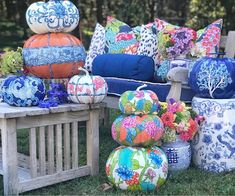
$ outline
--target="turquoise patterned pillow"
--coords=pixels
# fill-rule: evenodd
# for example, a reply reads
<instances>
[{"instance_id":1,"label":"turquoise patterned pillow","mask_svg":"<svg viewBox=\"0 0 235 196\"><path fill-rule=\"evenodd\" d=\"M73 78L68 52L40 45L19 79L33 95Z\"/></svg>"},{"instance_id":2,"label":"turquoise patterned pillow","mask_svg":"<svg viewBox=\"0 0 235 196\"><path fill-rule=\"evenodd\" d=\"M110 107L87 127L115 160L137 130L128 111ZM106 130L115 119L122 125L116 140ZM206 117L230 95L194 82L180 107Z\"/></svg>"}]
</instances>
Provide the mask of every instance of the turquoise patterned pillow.
<instances>
[{"instance_id":1,"label":"turquoise patterned pillow","mask_svg":"<svg viewBox=\"0 0 235 196\"><path fill-rule=\"evenodd\" d=\"M125 49L131 45L132 45L138 42L136 38L135 34L132 30L132 28L123 22L120 21L112 17L108 17L107 20L107 22L105 30L105 36L106 40L105 51L107 53L124 53Z\"/></svg>"}]
</instances>

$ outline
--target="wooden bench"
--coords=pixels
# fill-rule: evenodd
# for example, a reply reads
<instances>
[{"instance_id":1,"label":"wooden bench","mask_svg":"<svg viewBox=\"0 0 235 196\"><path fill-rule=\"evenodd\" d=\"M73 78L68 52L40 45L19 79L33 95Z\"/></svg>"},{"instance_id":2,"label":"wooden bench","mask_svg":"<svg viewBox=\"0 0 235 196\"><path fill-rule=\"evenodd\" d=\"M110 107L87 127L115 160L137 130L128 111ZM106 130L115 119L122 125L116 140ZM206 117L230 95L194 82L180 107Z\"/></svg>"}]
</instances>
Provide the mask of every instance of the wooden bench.
<instances>
[{"instance_id":1,"label":"wooden bench","mask_svg":"<svg viewBox=\"0 0 235 196\"><path fill-rule=\"evenodd\" d=\"M96 175L99 171L99 112L100 104L89 105L81 104L66 104L55 107L49 109L36 107L12 107L5 103L0 103L0 122L1 138L2 147L0 151L0 172L3 176L4 188L4 195L16 195L22 192L31 190L87 175ZM80 129L79 122L86 122L86 148L83 152L87 154L86 163L79 162L79 140L78 133ZM29 150L29 155L19 153L17 146L17 133L21 128L28 132Z\"/></svg>"},{"instance_id":2,"label":"wooden bench","mask_svg":"<svg viewBox=\"0 0 235 196\"><path fill-rule=\"evenodd\" d=\"M168 95L166 99L173 98L177 100L180 100L182 88L190 88L185 84L187 84L188 78L188 68L177 67L172 69L168 72L168 79L171 83L171 87L169 91ZM235 31L229 31L227 36L222 36L221 39L220 46L226 53L226 57L234 58L235 54ZM109 95L105 98L104 103L106 104L106 108L104 110L105 119L108 119L108 115L109 113L108 108L118 109L118 105L119 97L117 96Z\"/></svg>"}]
</instances>

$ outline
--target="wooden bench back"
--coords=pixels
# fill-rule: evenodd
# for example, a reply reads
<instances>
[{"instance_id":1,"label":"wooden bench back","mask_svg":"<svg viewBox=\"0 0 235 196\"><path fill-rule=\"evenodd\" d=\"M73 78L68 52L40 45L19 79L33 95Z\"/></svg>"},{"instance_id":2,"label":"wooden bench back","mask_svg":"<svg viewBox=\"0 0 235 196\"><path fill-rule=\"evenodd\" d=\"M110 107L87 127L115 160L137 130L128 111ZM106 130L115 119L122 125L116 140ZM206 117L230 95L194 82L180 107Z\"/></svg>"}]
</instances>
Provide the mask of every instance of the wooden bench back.
<instances>
[{"instance_id":1,"label":"wooden bench back","mask_svg":"<svg viewBox=\"0 0 235 196\"><path fill-rule=\"evenodd\" d=\"M235 56L235 31L229 31L227 36L222 36L220 42L220 48L222 48L226 54L225 53L225 57L227 57L234 58Z\"/></svg>"}]
</instances>

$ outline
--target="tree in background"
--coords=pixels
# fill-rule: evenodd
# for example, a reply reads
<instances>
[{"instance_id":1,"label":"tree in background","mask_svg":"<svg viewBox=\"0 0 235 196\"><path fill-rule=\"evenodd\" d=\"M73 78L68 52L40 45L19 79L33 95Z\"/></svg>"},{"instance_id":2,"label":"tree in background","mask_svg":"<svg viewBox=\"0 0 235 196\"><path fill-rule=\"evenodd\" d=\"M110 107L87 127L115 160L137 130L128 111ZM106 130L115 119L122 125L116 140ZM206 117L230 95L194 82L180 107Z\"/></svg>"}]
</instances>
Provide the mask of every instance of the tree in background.
<instances>
[{"instance_id":1,"label":"tree in background","mask_svg":"<svg viewBox=\"0 0 235 196\"><path fill-rule=\"evenodd\" d=\"M186 25L196 29L202 28L214 21L220 18L223 18L223 21L224 31L233 30L235 29L235 4L234 0L213 0L215 1L207 0L191 0L189 4L189 13L188 13Z\"/></svg>"}]
</instances>

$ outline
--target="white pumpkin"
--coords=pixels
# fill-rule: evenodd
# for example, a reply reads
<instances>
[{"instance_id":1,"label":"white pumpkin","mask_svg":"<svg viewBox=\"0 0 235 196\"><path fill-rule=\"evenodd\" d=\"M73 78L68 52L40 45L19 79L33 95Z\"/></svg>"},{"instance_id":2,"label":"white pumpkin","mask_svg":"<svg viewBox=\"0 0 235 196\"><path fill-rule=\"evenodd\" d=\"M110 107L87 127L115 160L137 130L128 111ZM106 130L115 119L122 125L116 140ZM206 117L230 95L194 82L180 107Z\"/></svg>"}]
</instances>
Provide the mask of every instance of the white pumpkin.
<instances>
[{"instance_id":1,"label":"white pumpkin","mask_svg":"<svg viewBox=\"0 0 235 196\"><path fill-rule=\"evenodd\" d=\"M46 3L42 1L36 2L30 5L27 10L26 13L26 19L27 23L32 31L38 34L42 34L52 32L70 32L76 28L79 22L79 12L76 6L71 2L66 0L67 1L61 0L50 0L50 1Z\"/></svg>"},{"instance_id":2,"label":"white pumpkin","mask_svg":"<svg viewBox=\"0 0 235 196\"><path fill-rule=\"evenodd\" d=\"M67 90L68 96L71 101L77 103L81 103L85 104L92 103L98 103L102 101L105 97L107 94L108 89L106 81L101 77L99 76L93 76L89 75L88 71L83 68L79 68L79 70L84 71L86 75L76 75L71 78L68 83Z\"/></svg>"}]
</instances>

